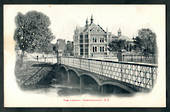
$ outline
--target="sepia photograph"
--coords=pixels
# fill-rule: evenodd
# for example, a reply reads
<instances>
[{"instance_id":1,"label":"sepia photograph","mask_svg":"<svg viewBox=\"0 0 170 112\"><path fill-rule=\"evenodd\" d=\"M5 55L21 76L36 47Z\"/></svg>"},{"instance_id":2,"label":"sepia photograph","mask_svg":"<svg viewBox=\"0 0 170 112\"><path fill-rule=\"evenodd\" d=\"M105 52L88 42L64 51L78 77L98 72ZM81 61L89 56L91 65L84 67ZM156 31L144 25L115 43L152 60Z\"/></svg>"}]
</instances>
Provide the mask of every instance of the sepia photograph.
<instances>
[{"instance_id":1,"label":"sepia photograph","mask_svg":"<svg viewBox=\"0 0 170 112\"><path fill-rule=\"evenodd\" d=\"M166 107L166 69L165 42L166 38L165 19L165 5L3 5L4 33L4 106L7 107Z\"/></svg>"}]
</instances>

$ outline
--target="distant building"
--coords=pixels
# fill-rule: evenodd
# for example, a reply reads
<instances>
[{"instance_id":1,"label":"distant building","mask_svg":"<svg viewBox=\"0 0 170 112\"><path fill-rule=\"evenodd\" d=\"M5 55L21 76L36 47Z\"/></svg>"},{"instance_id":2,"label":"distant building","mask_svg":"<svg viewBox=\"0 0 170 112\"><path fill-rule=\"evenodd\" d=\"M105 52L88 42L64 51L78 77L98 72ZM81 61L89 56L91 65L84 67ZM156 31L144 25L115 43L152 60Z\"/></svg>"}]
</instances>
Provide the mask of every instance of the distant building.
<instances>
[{"instance_id":1,"label":"distant building","mask_svg":"<svg viewBox=\"0 0 170 112\"><path fill-rule=\"evenodd\" d=\"M74 47L74 43L73 45L74 42L72 41L67 41L65 48L64 55L67 56L73 56L74 55L73 51Z\"/></svg>"},{"instance_id":2,"label":"distant building","mask_svg":"<svg viewBox=\"0 0 170 112\"><path fill-rule=\"evenodd\" d=\"M90 23L88 23L88 19L87 18L86 23L84 27L76 27L73 38L74 44L74 56L79 57L94 58L99 57L103 57L107 56L108 52L109 52L107 48L107 47L109 43L112 39L113 35L106 29L106 32L100 25L96 25L94 22L93 16L91 16Z\"/></svg>"},{"instance_id":3,"label":"distant building","mask_svg":"<svg viewBox=\"0 0 170 112\"><path fill-rule=\"evenodd\" d=\"M131 51L132 49L132 45L133 47L134 43L133 39L126 36L122 35L121 29L119 28L118 32L117 36L118 34L118 39L125 40L126 40L127 44L126 44L125 48L127 51Z\"/></svg>"},{"instance_id":4,"label":"distant building","mask_svg":"<svg viewBox=\"0 0 170 112\"><path fill-rule=\"evenodd\" d=\"M66 47L66 43L64 39L57 39L56 46L57 50L58 48L59 56L62 56L64 53Z\"/></svg>"},{"instance_id":5,"label":"distant building","mask_svg":"<svg viewBox=\"0 0 170 112\"><path fill-rule=\"evenodd\" d=\"M121 29L119 27L118 32L117 36L118 38L119 39L129 41L133 41L132 38L130 38L126 36L122 35Z\"/></svg>"}]
</instances>

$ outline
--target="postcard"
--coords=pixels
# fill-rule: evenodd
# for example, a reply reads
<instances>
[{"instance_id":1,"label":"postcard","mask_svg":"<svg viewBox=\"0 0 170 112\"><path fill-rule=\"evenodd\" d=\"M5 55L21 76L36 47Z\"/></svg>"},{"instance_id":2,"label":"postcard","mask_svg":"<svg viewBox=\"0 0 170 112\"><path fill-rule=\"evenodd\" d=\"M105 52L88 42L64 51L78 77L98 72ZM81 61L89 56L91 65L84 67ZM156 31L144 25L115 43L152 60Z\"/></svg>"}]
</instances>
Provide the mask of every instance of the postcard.
<instances>
[{"instance_id":1,"label":"postcard","mask_svg":"<svg viewBox=\"0 0 170 112\"><path fill-rule=\"evenodd\" d=\"M90 5L37 5L39 4L32 5L6 5L3 6L4 11L3 15L4 25L4 105L6 107L166 107L166 43L165 14L165 5Z\"/></svg>"}]
</instances>

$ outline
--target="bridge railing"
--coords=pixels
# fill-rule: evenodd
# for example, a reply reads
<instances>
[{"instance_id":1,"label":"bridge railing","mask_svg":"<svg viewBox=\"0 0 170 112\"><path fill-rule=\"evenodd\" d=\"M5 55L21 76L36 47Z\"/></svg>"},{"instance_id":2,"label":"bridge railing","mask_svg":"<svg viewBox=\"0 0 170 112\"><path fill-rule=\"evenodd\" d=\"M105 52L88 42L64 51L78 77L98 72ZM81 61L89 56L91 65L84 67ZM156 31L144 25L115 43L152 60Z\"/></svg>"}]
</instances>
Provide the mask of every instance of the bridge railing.
<instances>
[{"instance_id":1,"label":"bridge railing","mask_svg":"<svg viewBox=\"0 0 170 112\"><path fill-rule=\"evenodd\" d=\"M80 58L68 57L61 57L61 64L67 65L73 67L79 68L80 69L85 70L99 74L107 77L125 82L139 87L146 88L150 89L153 88L157 75L157 65L153 64L136 63L130 62L123 62L99 60L91 59Z\"/></svg>"}]
</instances>

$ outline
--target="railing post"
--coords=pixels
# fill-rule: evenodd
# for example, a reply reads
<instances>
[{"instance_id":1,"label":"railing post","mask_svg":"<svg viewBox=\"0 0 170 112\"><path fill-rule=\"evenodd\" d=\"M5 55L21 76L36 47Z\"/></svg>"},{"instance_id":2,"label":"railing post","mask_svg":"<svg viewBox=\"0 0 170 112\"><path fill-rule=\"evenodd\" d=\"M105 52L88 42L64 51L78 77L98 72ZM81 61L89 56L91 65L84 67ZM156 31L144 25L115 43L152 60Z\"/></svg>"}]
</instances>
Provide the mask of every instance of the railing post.
<instances>
[{"instance_id":1,"label":"railing post","mask_svg":"<svg viewBox=\"0 0 170 112\"><path fill-rule=\"evenodd\" d=\"M123 81L123 77L122 68L122 64L120 62L121 68L120 67L121 71L121 81Z\"/></svg>"},{"instance_id":2,"label":"railing post","mask_svg":"<svg viewBox=\"0 0 170 112\"><path fill-rule=\"evenodd\" d=\"M65 58L63 56L62 61L63 59L63 64L65 64Z\"/></svg>"},{"instance_id":3,"label":"railing post","mask_svg":"<svg viewBox=\"0 0 170 112\"><path fill-rule=\"evenodd\" d=\"M101 75L103 75L103 65L101 60Z\"/></svg>"},{"instance_id":4,"label":"railing post","mask_svg":"<svg viewBox=\"0 0 170 112\"><path fill-rule=\"evenodd\" d=\"M88 60L89 72L90 70L90 60Z\"/></svg>"},{"instance_id":5,"label":"railing post","mask_svg":"<svg viewBox=\"0 0 170 112\"><path fill-rule=\"evenodd\" d=\"M152 89L154 86L154 76L152 75L154 75L153 71L153 67L151 67L151 72L152 84Z\"/></svg>"},{"instance_id":6,"label":"railing post","mask_svg":"<svg viewBox=\"0 0 170 112\"><path fill-rule=\"evenodd\" d=\"M72 58L73 60L73 67L74 65L74 58Z\"/></svg>"},{"instance_id":7,"label":"railing post","mask_svg":"<svg viewBox=\"0 0 170 112\"><path fill-rule=\"evenodd\" d=\"M67 57L67 63L69 66L69 57Z\"/></svg>"},{"instance_id":8,"label":"railing post","mask_svg":"<svg viewBox=\"0 0 170 112\"><path fill-rule=\"evenodd\" d=\"M80 62L80 69L81 67L81 58L79 58Z\"/></svg>"}]
</instances>

